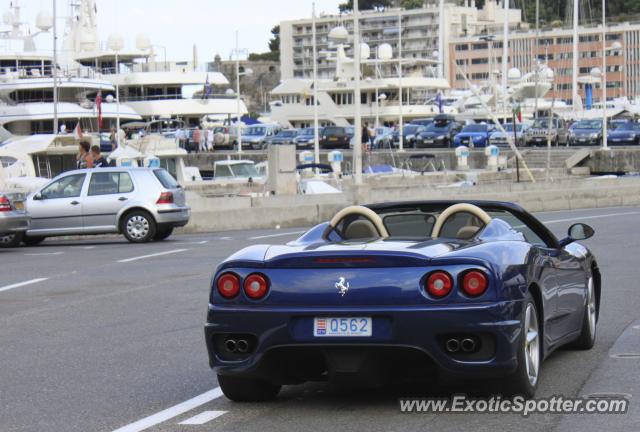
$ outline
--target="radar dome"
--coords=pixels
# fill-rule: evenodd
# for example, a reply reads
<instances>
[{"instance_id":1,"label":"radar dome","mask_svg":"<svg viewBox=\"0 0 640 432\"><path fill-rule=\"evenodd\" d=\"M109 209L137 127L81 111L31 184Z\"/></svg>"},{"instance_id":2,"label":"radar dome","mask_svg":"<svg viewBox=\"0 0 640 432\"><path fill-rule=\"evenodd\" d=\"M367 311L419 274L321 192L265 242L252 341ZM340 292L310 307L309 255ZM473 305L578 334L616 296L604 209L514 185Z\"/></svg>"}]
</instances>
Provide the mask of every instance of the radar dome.
<instances>
[{"instance_id":1,"label":"radar dome","mask_svg":"<svg viewBox=\"0 0 640 432\"><path fill-rule=\"evenodd\" d=\"M369 59L371 52L369 45L365 43L361 43L360 54L360 58L364 60Z\"/></svg>"},{"instance_id":2,"label":"radar dome","mask_svg":"<svg viewBox=\"0 0 640 432\"><path fill-rule=\"evenodd\" d=\"M136 37L136 48L140 50L145 51L151 48L151 44L150 40L148 36L144 34L138 34Z\"/></svg>"},{"instance_id":3,"label":"radar dome","mask_svg":"<svg viewBox=\"0 0 640 432\"><path fill-rule=\"evenodd\" d=\"M53 27L53 18L51 14L47 12L43 11L41 11L37 14L36 21L36 27L42 31L47 31L51 28Z\"/></svg>"},{"instance_id":4,"label":"radar dome","mask_svg":"<svg viewBox=\"0 0 640 432\"><path fill-rule=\"evenodd\" d=\"M117 51L121 50L124 46L124 40L121 34L117 33L114 33L109 36L108 41L108 45L109 49L113 51Z\"/></svg>"},{"instance_id":5,"label":"radar dome","mask_svg":"<svg viewBox=\"0 0 640 432\"><path fill-rule=\"evenodd\" d=\"M386 43L385 43L378 46L378 59L383 60L388 60L392 58L393 56L393 50L390 44Z\"/></svg>"},{"instance_id":6,"label":"radar dome","mask_svg":"<svg viewBox=\"0 0 640 432\"><path fill-rule=\"evenodd\" d=\"M333 40L337 42L346 42L349 36L348 32L344 26L340 26L333 28L329 33L328 37Z\"/></svg>"},{"instance_id":7,"label":"radar dome","mask_svg":"<svg viewBox=\"0 0 640 432\"><path fill-rule=\"evenodd\" d=\"M516 80L521 79L521 71L517 68L512 68L508 70L507 76L509 80Z\"/></svg>"}]
</instances>

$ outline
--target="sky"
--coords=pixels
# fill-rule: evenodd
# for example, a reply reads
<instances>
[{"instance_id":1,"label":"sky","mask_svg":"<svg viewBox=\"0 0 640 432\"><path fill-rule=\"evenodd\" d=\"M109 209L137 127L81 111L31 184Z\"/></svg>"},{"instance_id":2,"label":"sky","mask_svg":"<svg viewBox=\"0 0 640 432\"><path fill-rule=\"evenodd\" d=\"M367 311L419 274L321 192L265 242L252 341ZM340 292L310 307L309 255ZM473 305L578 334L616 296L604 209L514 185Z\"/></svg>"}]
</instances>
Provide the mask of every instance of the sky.
<instances>
[{"instance_id":1,"label":"sky","mask_svg":"<svg viewBox=\"0 0 640 432\"><path fill-rule=\"evenodd\" d=\"M197 46L199 62L210 61L218 53L226 60L235 46L235 32L239 31L239 48L247 48L251 52L268 52L268 41L271 36L270 29L283 20L311 17L312 0L96 0L98 13L98 31L101 40L106 41L110 33L117 32L123 34L126 48L135 49L136 34L146 34L153 44L165 46L169 60L191 60L193 44ZM21 0L23 21L35 24L35 18L39 10L52 11L52 2L57 1L60 28L64 25L63 15L67 15L69 0ZM315 0L317 12L337 13L339 4L345 0ZM51 45L51 38L47 35L41 35L36 39L39 50L47 50ZM10 0L0 0L1 14L9 8ZM159 55L163 54L162 49L157 49Z\"/></svg>"}]
</instances>

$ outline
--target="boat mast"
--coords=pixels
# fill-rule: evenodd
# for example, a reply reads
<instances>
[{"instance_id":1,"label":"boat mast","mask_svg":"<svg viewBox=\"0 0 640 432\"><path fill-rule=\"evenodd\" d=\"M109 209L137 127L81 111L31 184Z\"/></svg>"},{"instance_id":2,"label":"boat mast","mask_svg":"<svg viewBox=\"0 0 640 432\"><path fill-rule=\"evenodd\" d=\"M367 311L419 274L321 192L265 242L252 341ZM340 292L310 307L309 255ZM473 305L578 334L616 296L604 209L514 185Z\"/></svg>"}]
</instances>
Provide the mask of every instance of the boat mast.
<instances>
[{"instance_id":1,"label":"boat mast","mask_svg":"<svg viewBox=\"0 0 640 432\"><path fill-rule=\"evenodd\" d=\"M316 30L316 16L315 1L312 4L312 37L313 59L313 79L314 121L314 159L316 164L320 164L319 137L318 103L317 76L317 53Z\"/></svg>"},{"instance_id":2,"label":"boat mast","mask_svg":"<svg viewBox=\"0 0 640 432\"><path fill-rule=\"evenodd\" d=\"M507 80L508 58L509 49L508 48L508 33L509 29L508 22L509 0L503 0L504 8L504 15L503 38L503 44L502 67L502 80L503 102L503 114L506 119L507 105L507 100L508 96L507 91Z\"/></svg>"},{"instance_id":3,"label":"boat mast","mask_svg":"<svg viewBox=\"0 0 640 432\"><path fill-rule=\"evenodd\" d=\"M354 50L353 68L354 78L354 104L355 102L354 124L353 168L355 185L362 185L362 132L361 109L361 88L360 71L361 57L359 18L359 9L358 0L353 1L353 18L354 38L353 36Z\"/></svg>"},{"instance_id":4,"label":"boat mast","mask_svg":"<svg viewBox=\"0 0 640 432\"><path fill-rule=\"evenodd\" d=\"M56 6L57 0L53 0L53 63L51 68L53 79L53 112L54 116L53 123L53 133L57 134L59 129L58 122L59 124L58 113L58 91L57 68L58 59L57 54L57 11Z\"/></svg>"},{"instance_id":5,"label":"boat mast","mask_svg":"<svg viewBox=\"0 0 640 432\"><path fill-rule=\"evenodd\" d=\"M578 91L578 83L577 79L578 69L578 37L579 7L579 0L573 0L573 41L572 64L573 73L572 80L572 88L573 92L572 97L572 102L574 117L576 116L576 109L578 105L579 96Z\"/></svg>"},{"instance_id":6,"label":"boat mast","mask_svg":"<svg viewBox=\"0 0 640 432\"><path fill-rule=\"evenodd\" d=\"M398 17L398 73L399 81L398 79L399 93L399 150L400 152L404 151L403 132L404 121L403 120L403 92L402 73L403 75L402 66L402 9L399 10Z\"/></svg>"},{"instance_id":7,"label":"boat mast","mask_svg":"<svg viewBox=\"0 0 640 432\"><path fill-rule=\"evenodd\" d=\"M438 64L437 68L438 72L438 78L444 78L444 62L445 38L444 34L445 30L444 28L445 24L444 15L444 0L439 0L439 14L438 18L439 22L438 27Z\"/></svg>"},{"instance_id":8,"label":"boat mast","mask_svg":"<svg viewBox=\"0 0 640 432\"><path fill-rule=\"evenodd\" d=\"M535 14L536 26L535 49L534 56L535 78L535 89L534 112L534 118L537 119L538 117L538 102L539 94L538 96L539 78L539 67L538 63L539 41L540 36L539 31L539 0L536 0L536 16Z\"/></svg>"}]
</instances>

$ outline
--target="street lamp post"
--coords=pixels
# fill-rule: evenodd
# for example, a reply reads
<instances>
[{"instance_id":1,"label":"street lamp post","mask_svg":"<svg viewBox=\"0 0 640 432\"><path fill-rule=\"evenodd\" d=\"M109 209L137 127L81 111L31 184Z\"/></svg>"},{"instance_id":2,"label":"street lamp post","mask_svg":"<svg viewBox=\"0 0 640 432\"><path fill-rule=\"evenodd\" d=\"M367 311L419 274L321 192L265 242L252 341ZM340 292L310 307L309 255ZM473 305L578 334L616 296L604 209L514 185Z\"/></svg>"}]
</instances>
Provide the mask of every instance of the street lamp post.
<instances>
[{"instance_id":1,"label":"street lamp post","mask_svg":"<svg viewBox=\"0 0 640 432\"><path fill-rule=\"evenodd\" d=\"M354 120L354 139L353 156L354 162L353 166L355 185L362 185L362 130L361 107L361 88L360 77L361 51L359 30L359 8L358 1L353 1L353 19L354 35L353 39L354 53L354 101L355 105Z\"/></svg>"},{"instance_id":2,"label":"street lamp post","mask_svg":"<svg viewBox=\"0 0 640 432\"><path fill-rule=\"evenodd\" d=\"M313 3L312 22L312 34L313 42L312 40L313 52L313 91L314 135L314 160L316 164L320 163L319 134L319 124L317 78L317 52L316 29L316 15L315 2Z\"/></svg>"},{"instance_id":3,"label":"street lamp post","mask_svg":"<svg viewBox=\"0 0 640 432\"><path fill-rule=\"evenodd\" d=\"M119 77L117 77L119 70L119 58L118 54L120 50L124 47L124 41L121 35L117 33L113 33L115 34L110 35L108 41L108 46L115 54L115 68L114 73L116 76L116 83L115 87L116 91L116 138L117 146L119 149L121 145L120 122L120 108L119 85Z\"/></svg>"},{"instance_id":4,"label":"street lamp post","mask_svg":"<svg viewBox=\"0 0 640 432\"><path fill-rule=\"evenodd\" d=\"M252 70L248 69L243 72L240 72L240 54L246 54L248 50L239 48L239 33L240 32L236 31L236 48L233 50L232 55L235 55L236 61L235 68L236 66L236 92L237 124L236 132L237 134L238 152L239 156L242 152L242 142L241 119L241 104L240 81L241 76L247 76L252 74Z\"/></svg>"}]
</instances>

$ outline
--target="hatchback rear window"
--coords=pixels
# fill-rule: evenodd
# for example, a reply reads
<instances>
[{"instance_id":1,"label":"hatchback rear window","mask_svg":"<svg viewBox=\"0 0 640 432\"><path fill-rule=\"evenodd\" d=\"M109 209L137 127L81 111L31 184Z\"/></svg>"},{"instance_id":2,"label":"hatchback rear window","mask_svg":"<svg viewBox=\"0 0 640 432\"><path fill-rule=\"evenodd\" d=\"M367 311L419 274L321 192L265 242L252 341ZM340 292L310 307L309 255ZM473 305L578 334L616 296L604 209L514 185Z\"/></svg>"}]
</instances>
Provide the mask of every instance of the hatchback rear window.
<instances>
[{"instance_id":1,"label":"hatchback rear window","mask_svg":"<svg viewBox=\"0 0 640 432\"><path fill-rule=\"evenodd\" d=\"M177 182L166 170L162 169L157 169L159 170L154 170L154 174L160 182L164 188L169 189L175 189L180 187Z\"/></svg>"}]
</instances>

